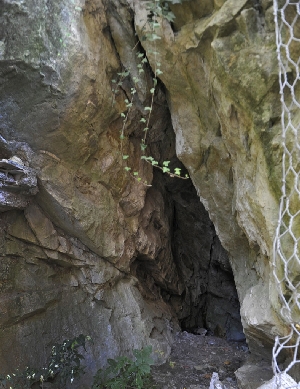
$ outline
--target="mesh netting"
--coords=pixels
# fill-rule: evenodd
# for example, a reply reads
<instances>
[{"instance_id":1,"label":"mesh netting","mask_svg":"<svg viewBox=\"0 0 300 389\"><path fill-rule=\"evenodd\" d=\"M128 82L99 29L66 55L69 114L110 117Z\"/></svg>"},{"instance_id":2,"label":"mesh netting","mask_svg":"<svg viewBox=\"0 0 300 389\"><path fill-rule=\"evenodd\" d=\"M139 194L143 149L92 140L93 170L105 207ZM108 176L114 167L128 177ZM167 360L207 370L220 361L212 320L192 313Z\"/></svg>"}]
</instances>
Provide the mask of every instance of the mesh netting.
<instances>
[{"instance_id":1,"label":"mesh netting","mask_svg":"<svg viewBox=\"0 0 300 389\"><path fill-rule=\"evenodd\" d=\"M279 221L274 242L274 254L273 261L274 275L278 286L279 294L278 308L289 332L283 337L276 337L273 353L273 366L276 379L275 383L277 387L300 388L300 258L300 182L299 178L300 170L300 146L299 142L300 114L300 77L299 73L300 53L300 1L282 0L274 0L274 12L275 18L277 50L279 65L279 78L282 109L281 117L283 141L283 159L282 163L283 169L282 194L280 204Z\"/></svg>"}]
</instances>

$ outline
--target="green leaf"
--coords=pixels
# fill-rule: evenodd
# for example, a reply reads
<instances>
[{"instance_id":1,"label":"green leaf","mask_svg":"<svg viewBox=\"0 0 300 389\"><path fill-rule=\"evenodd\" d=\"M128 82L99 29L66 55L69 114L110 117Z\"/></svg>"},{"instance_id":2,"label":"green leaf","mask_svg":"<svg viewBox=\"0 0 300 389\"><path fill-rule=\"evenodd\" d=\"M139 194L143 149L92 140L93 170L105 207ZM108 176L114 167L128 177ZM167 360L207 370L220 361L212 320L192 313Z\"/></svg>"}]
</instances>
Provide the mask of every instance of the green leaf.
<instances>
[{"instance_id":1,"label":"green leaf","mask_svg":"<svg viewBox=\"0 0 300 389\"><path fill-rule=\"evenodd\" d=\"M152 358L151 359L152 347L150 344L149 346L145 346L143 349L139 350L136 349L132 351L137 360L144 364L145 363L152 365L154 362Z\"/></svg>"},{"instance_id":2,"label":"green leaf","mask_svg":"<svg viewBox=\"0 0 300 389\"><path fill-rule=\"evenodd\" d=\"M146 123L146 119L145 118L141 118L140 121L140 122L145 123Z\"/></svg>"},{"instance_id":3,"label":"green leaf","mask_svg":"<svg viewBox=\"0 0 300 389\"><path fill-rule=\"evenodd\" d=\"M150 93L153 94L154 94L155 90L154 86L153 88L150 89Z\"/></svg>"},{"instance_id":4,"label":"green leaf","mask_svg":"<svg viewBox=\"0 0 300 389\"><path fill-rule=\"evenodd\" d=\"M141 156L141 159L143 159L147 161L151 162L155 159L153 157L149 156L150 157L145 156Z\"/></svg>"},{"instance_id":5,"label":"green leaf","mask_svg":"<svg viewBox=\"0 0 300 389\"><path fill-rule=\"evenodd\" d=\"M133 174L134 176L138 176L138 172L134 172Z\"/></svg>"},{"instance_id":6,"label":"green leaf","mask_svg":"<svg viewBox=\"0 0 300 389\"><path fill-rule=\"evenodd\" d=\"M169 22L173 22L175 20L175 16L173 12L170 11L168 12L164 15L164 18L168 20Z\"/></svg>"},{"instance_id":7,"label":"green leaf","mask_svg":"<svg viewBox=\"0 0 300 389\"><path fill-rule=\"evenodd\" d=\"M122 112L120 116L124 118L125 118L125 114L123 113Z\"/></svg>"},{"instance_id":8,"label":"green leaf","mask_svg":"<svg viewBox=\"0 0 300 389\"><path fill-rule=\"evenodd\" d=\"M162 169L163 171L163 173L167 173L171 171L170 170L169 168L164 166Z\"/></svg>"},{"instance_id":9,"label":"green leaf","mask_svg":"<svg viewBox=\"0 0 300 389\"><path fill-rule=\"evenodd\" d=\"M147 147L147 145L142 143L141 143L140 147L141 145L141 150L144 151L145 151L145 150Z\"/></svg>"},{"instance_id":10,"label":"green leaf","mask_svg":"<svg viewBox=\"0 0 300 389\"><path fill-rule=\"evenodd\" d=\"M151 41L160 40L161 38L161 37L154 33L152 34L150 34L149 39Z\"/></svg>"},{"instance_id":11,"label":"green leaf","mask_svg":"<svg viewBox=\"0 0 300 389\"><path fill-rule=\"evenodd\" d=\"M171 161L163 161L163 166L169 167L168 166L170 162Z\"/></svg>"},{"instance_id":12,"label":"green leaf","mask_svg":"<svg viewBox=\"0 0 300 389\"><path fill-rule=\"evenodd\" d=\"M144 107L144 110L147 111L152 111L152 108L147 106L148 107Z\"/></svg>"},{"instance_id":13,"label":"green leaf","mask_svg":"<svg viewBox=\"0 0 300 389\"><path fill-rule=\"evenodd\" d=\"M122 156L123 160L127 160L129 157L129 155L124 155Z\"/></svg>"},{"instance_id":14,"label":"green leaf","mask_svg":"<svg viewBox=\"0 0 300 389\"><path fill-rule=\"evenodd\" d=\"M175 168L174 171L175 174L180 176L181 169L179 168Z\"/></svg>"},{"instance_id":15,"label":"green leaf","mask_svg":"<svg viewBox=\"0 0 300 389\"><path fill-rule=\"evenodd\" d=\"M158 165L158 161L152 160L151 162L153 166Z\"/></svg>"},{"instance_id":16,"label":"green leaf","mask_svg":"<svg viewBox=\"0 0 300 389\"><path fill-rule=\"evenodd\" d=\"M124 168L127 172L131 170L131 168L127 166L124 167Z\"/></svg>"}]
</instances>

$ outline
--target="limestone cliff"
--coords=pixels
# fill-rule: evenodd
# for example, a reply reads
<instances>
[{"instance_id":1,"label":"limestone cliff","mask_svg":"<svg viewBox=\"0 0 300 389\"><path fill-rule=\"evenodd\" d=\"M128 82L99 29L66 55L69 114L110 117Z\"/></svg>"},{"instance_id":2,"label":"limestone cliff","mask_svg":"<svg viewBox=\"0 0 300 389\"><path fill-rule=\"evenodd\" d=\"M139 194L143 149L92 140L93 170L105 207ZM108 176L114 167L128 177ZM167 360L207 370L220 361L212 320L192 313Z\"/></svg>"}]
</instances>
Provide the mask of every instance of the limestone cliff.
<instances>
[{"instance_id":1,"label":"limestone cliff","mask_svg":"<svg viewBox=\"0 0 300 389\"><path fill-rule=\"evenodd\" d=\"M173 333L181 327L189 329L202 325L229 339L241 340L243 336L239 314L240 303L243 328L251 351L269 358L274 336L284 330L271 303L276 296L270 273L272 242L277 221L281 174L281 160L277 61L271 1L237 0L191 0L171 7L176 17L173 25L163 20L155 47L163 70L156 93L148 140L150 151L158 161L170 160L173 167L181 161L192 180L170 179L140 159L141 117L144 105L150 101L151 69L154 65L153 43L142 39L147 12L144 3L136 0L16 1L0 0L0 246L1 271L0 288L0 370L7 372L13 366L42 364L52 343L82 333L90 335L95 339L85 355L90 374L108 358L151 343L158 363L169 354ZM130 93L133 81L129 76L115 95L112 91L112 80L125 68L130 69L133 76L138 72L138 62L132 50L137 44L146 54L150 63L139 83L136 103L129 116L122 146L120 141L121 113L126 111L124 100ZM149 185L135 181L124 169L122 154L124 150L130 157L131 165Z\"/></svg>"},{"instance_id":2,"label":"limestone cliff","mask_svg":"<svg viewBox=\"0 0 300 389\"><path fill-rule=\"evenodd\" d=\"M277 224L281 174L280 125L280 103L278 93L278 74L272 1L228 1L222 2L187 2L182 5L174 5L173 10L178 21L173 27L165 21L160 30L162 39L157 41L156 47L163 72L161 78L166 88L176 139L176 153L189 171L198 194L208 212L223 245L229 254L241 305L244 330L252 351L263 354L262 345L268 355L275 334L280 332L281 325L270 303L276 293L270 270L270 262L274 232ZM141 32L146 13L140 2L134 3L137 30ZM145 42L146 51L150 49L151 43ZM192 11L198 3L198 13Z\"/></svg>"}]
</instances>

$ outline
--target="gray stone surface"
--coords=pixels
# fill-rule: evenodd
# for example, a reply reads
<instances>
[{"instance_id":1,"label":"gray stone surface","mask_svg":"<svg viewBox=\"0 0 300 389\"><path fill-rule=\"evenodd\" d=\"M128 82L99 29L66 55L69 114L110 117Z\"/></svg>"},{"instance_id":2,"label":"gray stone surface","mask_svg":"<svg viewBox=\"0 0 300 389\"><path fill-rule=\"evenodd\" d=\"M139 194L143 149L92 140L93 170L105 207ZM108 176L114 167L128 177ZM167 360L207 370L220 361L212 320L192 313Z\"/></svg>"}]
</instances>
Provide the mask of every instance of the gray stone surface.
<instances>
[{"instance_id":1,"label":"gray stone surface","mask_svg":"<svg viewBox=\"0 0 300 389\"><path fill-rule=\"evenodd\" d=\"M169 353L172 339L172 314L163 302L145 302L137 288L137 280L130 276L126 276L109 263L93 253L76 238L72 238L57 230L49 220L36 205L31 205L26 211L25 217L22 211L12 211L1 214L1 225L5 232L6 239L1 243L1 296L0 309L1 343L0 362L1 370L9 372L13 366L38 366L45 362L53 344L82 333L92 336L93 344L88 345L88 350L85 354L89 373L105 363L107 358L126 353L130 354L133 348L140 348L146 343L152 345L154 350L160 350L161 354L154 354L157 362Z\"/></svg>"},{"instance_id":2,"label":"gray stone surface","mask_svg":"<svg viewBox=\"0 0 300 389\"><path fill-rule=\"evenodd\" d=\"M18 1L0 0L0 161L16 156L24 162L24 175L19 176L1 173L0 213L1 329L0 370L6 372L14 366L43 363L52 342L84 333L95 338L86 355L90 374L109 357L125 354L146 344L152 344L158 364L167 358L172 340L172 332L180 323L187 328L207 327L219 335L238 340L243 336L238 312L240 302L243 328L252 353L269 359L274 336L286 331L278 317L278 309L270 265L273 239L277 219L281 177L280 116L276 57L271 3L265 0L259 9L246 0L191 1L171 7L177 18L173 27L165 21L158 32L163 38L155 43L163 74L156 94L147 148L159 162L168 159L173 167L178 163L175 152L190 174L191 182L174 183L141 161L140 139L143 133L140 120L144 105L149 103L152 74L148 67L138 85L137 101L128 118L124 143L120 144L121 112L127 111L124 101L132 85L129 77L114 97L110 82L125 67L131 67L133 75L139 67L136 58L130 51L145 24L144 2L111 0L104 4L101 0L71 2L38 0ZM131 156L128 163L151 187L138 182L125 172L120 150ZM153 69L154 63L151 42L140 40ZM6 189L11 182L17 193Z\"/></svg>"},{"instance_id":3,"label":"gray stone surface","mask_svg":"<svg viewBox=\"0 0 300 389\"><path fill-rule=\"evenodd\" d=\"M271 357L271 346L275 334L284 334L286 330L279 319L276 289L271 275L272 246L278 215L281 176L280 119L280 106L274 26L268 21L272 11L269 2L264 3L262 9L245 0L215 4L214 10L204 17L195 17L192 23L188 16L185 22L182 16L187 5L174 7L175 16L179 15L182 22L176 31L166 20L156 32L162 37L154 43L142 41L153 68L156 60L151 52L154 44L163 74L159 75L168 92L168 101L176 137L176 153L188 170L199 196L215 226L218 237L229 255L240 302L243 306L242 317L245 334L251 351L259 356L263 338L265 346L265 356ZM271 313L268 318L255 302L252 310L248 304L253 288L260 287L261 283L265 285L261 296L266 310ZM135 21L140 37L146 18L146 12L142 2L132 1L135 12ZM256 320L255 325L250 324L254 310Z\"/></svg>"},{"instance_id":4,"label":"gray stone surface","mask_svg":"<svg viewBox=\"0 0 300 389\"><path fill-rule=\"evenodd\" d=\"M273 376L273 372L272 367L268 364L262 362L254 364L256 363L247 363L236 371L235 374L237 379L238 387L242 389L256 389L266 382L270 380Z\"/></svg>"},{"instance_id":5,"label":"gray stone surface","mask_svg":"<svg viewBox=\"0 0 300 389\"><path fill-rule=\"evenodd\" d=\"M2 137L0 137L0 159L0 179L0 212L2 212L14 209L25 209L34 195L38 192L36 171L28 166L28 161L23 160L13 154L14 146L14 142L8 142Z\"/></svg>"}]
</instances>

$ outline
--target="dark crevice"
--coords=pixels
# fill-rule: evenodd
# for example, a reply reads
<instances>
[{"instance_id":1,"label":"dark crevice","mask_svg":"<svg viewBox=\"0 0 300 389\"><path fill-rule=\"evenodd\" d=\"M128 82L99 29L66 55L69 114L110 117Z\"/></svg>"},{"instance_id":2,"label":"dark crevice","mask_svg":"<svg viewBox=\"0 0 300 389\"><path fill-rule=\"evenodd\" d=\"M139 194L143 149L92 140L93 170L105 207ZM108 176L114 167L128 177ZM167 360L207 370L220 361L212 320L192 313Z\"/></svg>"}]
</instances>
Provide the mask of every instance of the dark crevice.
<instances>
[{"instance_id":1,"label":"dark crevice","mask_svg":"<svg viewBox=\"0 0 300 389\"><path fill-rule=\"evenodd\" d=\"M240 316L240 307L234 279L227 252L222 246L207 212L201 202L191 181L175 180L159 172L154 172L153 190L163 194L165 212L168 216L169 230L169 241L171 248L165 247L165 253L157 252L157 258L151 259L146 255L139 255L133 264L131 270L140 281L140 288L145 298L153 300L163 299L170 306L182 329L189 332L196 333L201 328L206 328L210 334L222 337L234 341L245 341ZM165 222L159 219L159 214L153 215L151 220L152 228L162 234L167 234ZM166 270L162 268L162 262L165 261L166 252L171 259Z\"/></svg>"},{"instance_id":2,"label":"dark crevice","mask_svg":"<svg viewBox=\"0 0 300 389\"><path fill-rule=\"evenodd\" d=\"M145 215L141 214L141 222L146 218L146 214L151 208L151 215L147 218L148 224L143 227L151 242L159 242L155 252L139 253L132 265L131 271L139 280L139 287L144 298L158 301L162 299L168 304L182 329L196 334L199 328L206 328L210 334L224 337L229 340L240 341L245 339L241 322L239 302L229 258L216 233L214 226L198 196L191 180L183 180L170 177L155 168L152 186L148 191L144 210ZM163 85L159 84L160 105L155 104L152 120L156 124L151 130L151 134L148 139L150 154L161 163L165 160L169 160L171 169L178 167L182 168L182 174L186 173L185 168L177 158L175 151L175 137L170 118L170 114L163 99L165 93Z\"/></svg>"},{"instance_id":3,"label":"dark crevice","mask_svg":"<svg viewBox=\"0 0 300 389\"><path fill-rule=\"evenodd\" d=\"M245 340L240 317L239 301L227 252L222 246L207 212L200 200L191 180L174 179L154 167L152 187L147 190L144 209L140 213L139 228L137 235L137 250L129 272L139 280L137 285L144 298L159 303L162 299L168 304L182 329L196 333L198 328L206 328L209 333L224 337L229 340ZM181 168L183 176L188 172L178 159L175 150L175 136L166 97L167 92L163 84L159 81L155 93L155 98L147 138L147 155L151 155L161 166L164 161L170 161L169 168L173 171L175 167ZM142 129L132 118L128 140L137 142L143 135ZM146 246L139 247L139 233L148 237ZM118 19L118 23L126 30L125 24L120 21L120 17L110 9L109 15ZM150 80L153 75L150 68L145 68L145 78ZM210 150L208 149L203 155L202 164L206 163Z\"/></svg>"}]
</instances>

